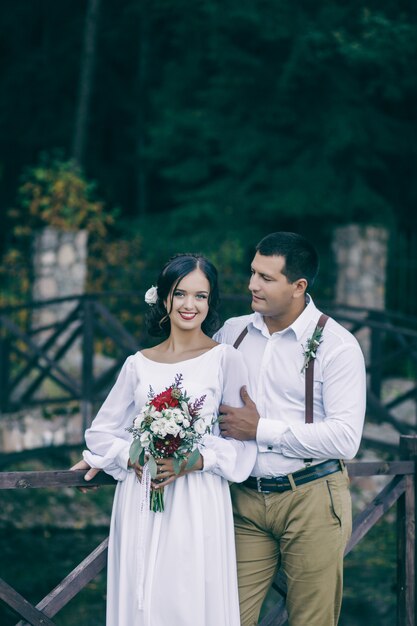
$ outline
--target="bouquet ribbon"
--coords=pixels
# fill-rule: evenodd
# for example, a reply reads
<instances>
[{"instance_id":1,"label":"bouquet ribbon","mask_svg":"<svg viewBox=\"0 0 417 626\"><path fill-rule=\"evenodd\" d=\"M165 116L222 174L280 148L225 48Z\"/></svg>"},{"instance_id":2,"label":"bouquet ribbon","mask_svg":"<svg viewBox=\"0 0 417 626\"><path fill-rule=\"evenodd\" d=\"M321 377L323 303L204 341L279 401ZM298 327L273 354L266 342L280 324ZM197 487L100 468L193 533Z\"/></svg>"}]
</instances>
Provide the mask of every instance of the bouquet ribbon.
<instances>
[{"instance_id":1,"label":"bouquet ribbon","mask_svg":"<svg viewBox=\"0 0 417 626\"><path fill-rule=\"evenodd\" d=\"M147 533L147 528L150 511L151 478L148 463L146 463L143 468L141 484L141 493L139 505L138 543L137 562L137 597L139 610L143 610L144 606L145 562L145 553Z\"/></svg>"}]
</instances>

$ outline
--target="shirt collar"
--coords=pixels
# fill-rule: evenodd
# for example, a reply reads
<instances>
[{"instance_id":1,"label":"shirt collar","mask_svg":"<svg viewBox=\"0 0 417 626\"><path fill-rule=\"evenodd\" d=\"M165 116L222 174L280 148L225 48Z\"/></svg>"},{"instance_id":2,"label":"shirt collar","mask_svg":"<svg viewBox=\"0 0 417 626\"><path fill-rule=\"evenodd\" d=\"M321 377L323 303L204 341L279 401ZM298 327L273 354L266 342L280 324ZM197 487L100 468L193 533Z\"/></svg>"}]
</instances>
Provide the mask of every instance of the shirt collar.
<instances>
[{"instance_id":1,"label":"shirt collar","mask_svg":"<svg viewBox=\"0 0 417 626\"><path fill-rule=\"evenodd\" d=\"M303 311L290 326L273 334L283 334L292 331L295 335L297 340L300 340L313 320L316 323L319 317L319 312L310 295L306 294L306 302L307 304ZM261 332L263 336L270 338L271 336L264 320L263 316L259 313L255 312L251 321L252 326Z\"/></svg>"},{"instance_id":2,"label":"shirt collar","mask_svg":"<svg viewBox=\"0 0 417 626\"><path fill-rule=\"evenodd\" d=\"M260 313L256 312L253 315L251 322L252 326L259 331L260 331L263 336L267 338L270 338L270 334L263 317Z\"/></svg>"},{"instance_id":3,"label":"shirt collar","mask_svg":"<svg viewBox=\"0 0 417 626\"><path fill-rule=\"evenodd\" d=\"M307 305L298 318L291 324L289 328L293 330L296 336L299 341L304 334L311 323L312 322L317 323L320 313L314 303L311 297L307 293L306 298Z\"/></svg>"}]
</instances>

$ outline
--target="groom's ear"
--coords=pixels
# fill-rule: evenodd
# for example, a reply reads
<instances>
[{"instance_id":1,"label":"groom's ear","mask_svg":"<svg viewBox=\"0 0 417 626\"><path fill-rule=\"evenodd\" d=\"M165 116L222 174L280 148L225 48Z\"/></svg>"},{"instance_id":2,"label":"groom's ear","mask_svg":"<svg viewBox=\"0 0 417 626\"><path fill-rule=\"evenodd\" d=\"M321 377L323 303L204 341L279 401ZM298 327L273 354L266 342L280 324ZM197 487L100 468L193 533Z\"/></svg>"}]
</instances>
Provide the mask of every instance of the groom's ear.
<instances>
[{"instance_id":1,"label":"groom's ear","mask_svg":"<svg viewBox=\"0 0 417 626\"><path fill-rule=\"evenodd\" d=\"M307 289L308 285L308 281L304 278L300 278L293 283L294 289L293 293L293 297L297 299L297 298L304 297L304 295Z\"/></svg>"}]
</instances>

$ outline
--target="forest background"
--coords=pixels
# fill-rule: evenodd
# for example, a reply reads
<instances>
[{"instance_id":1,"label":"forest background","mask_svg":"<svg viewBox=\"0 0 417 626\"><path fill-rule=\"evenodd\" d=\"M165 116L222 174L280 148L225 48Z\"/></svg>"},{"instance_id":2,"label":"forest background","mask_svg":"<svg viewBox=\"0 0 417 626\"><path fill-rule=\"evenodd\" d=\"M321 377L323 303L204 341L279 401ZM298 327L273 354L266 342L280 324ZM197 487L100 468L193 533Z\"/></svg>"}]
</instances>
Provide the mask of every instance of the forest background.
<instances>
[{"instance_id":1,"label":"forest background","mask_svg":"<svg viewBox=\"0 0 417 626\"><path fill-rule=\"evenodd\" d=\"M89 290L132 288L153 281L161 262L177 251L198 250L208 255L222 270L224 290L243 291L254 245L264 234L277 230L295 230L309 236L319 248L323 261L319 295L330 300L335 281L330 239L335 226L351 223L384 225L392 232L392 242L405 241L417 228L416 126L417 108L417 6L408 0L299 1L279 0L201 0L191 3L184 0L17 0L3 0L0 6L0 234L2 304L30 297L30 236L41 223L73 228L85 226L91 231ZM397 245L391 248L391 283L398 282ZM412 305L389 300L387 306L417 314L417 299Z\"/></svg>"}]
</instances>

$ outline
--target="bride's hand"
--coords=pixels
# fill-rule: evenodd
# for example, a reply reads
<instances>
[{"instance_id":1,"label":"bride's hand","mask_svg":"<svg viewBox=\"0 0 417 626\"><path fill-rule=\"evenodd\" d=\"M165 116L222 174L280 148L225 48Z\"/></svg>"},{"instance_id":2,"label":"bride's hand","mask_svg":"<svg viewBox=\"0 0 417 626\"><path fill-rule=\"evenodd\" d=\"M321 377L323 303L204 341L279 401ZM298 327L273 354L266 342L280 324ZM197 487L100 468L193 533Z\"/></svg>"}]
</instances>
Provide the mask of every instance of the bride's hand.
<instances>
[{"instance_id":1,"label":"bride's hand","mask_svg":"<svg viewBox=\"0 0 417 626\"><path fill-rule=\"evenodd\" d=\"M88 470L84 476L84 480L88 482L96 476L100 471L100 469L90 467L84 460L80 460L74 465L70 469L71 471L76 470ZM87 493L89 489L95 490L100 487L97 485L92 485L87 487L77 487L77 489L83 493Z\"/></svg>"},{"instance_id":2,"label":"bride's hand","mask_svg":"<svg viewBox=\"0 0 417 626\"><path fill-rule=\"evenodd\" d=\"M143 466L142 466L137 462L133 464L131 462L129 458L128 463L128 467L134 469L136 475L140 482L142 480Z\"/></svg>"},{"instance_id":3,"label":"bride's hand","mask_svg":"<svg viewBox=\"0 0 417 626\"><path fill-rule=\"evenodd\" d=\"M178 478L183 476L193 471L199 471L203 469L203 458L201 453L198 460L190 469L185 469L186 464L186 460L183 461L180 472L177 474L174 469L174 459L171 457L156 459L157 467L157 478L152 482L152 486L154 489L161 488L173 482Z\"/></svg>"}]
</instances>

